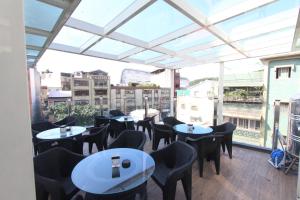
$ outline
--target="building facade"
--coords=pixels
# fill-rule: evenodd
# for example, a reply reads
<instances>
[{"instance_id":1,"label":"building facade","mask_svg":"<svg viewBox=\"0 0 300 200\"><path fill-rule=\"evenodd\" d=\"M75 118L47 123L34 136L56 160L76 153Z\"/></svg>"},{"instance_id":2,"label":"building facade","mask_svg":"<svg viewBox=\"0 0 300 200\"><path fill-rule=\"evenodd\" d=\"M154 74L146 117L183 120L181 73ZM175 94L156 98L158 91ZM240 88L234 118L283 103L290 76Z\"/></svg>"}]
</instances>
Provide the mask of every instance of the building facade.
<instances>
[{"instance_id":1,"label":"building facade","mask_svg":"<svg viewBox=\"0 0 300 200\"><path fill-rule=\"evenodd\" d=\"M150 87L141 87L135 86L137 87L127 86L111 86L111 95L110 109L118 109L122 111L127 114L134 110L139 109L144 109L145 103L145 98L147 98L149 107L160 111L162 117L170 112L170 88Z\"/></svg>"},{"instance_id":2,"label":"building facade","mask_svg":"<svg viewBox=\"0 0 300 200\"><path fill-rule=\"evenodd\" d=\"M62 90L70 90L72 95L72 103L75 105L86 105L86 104L98 106L102 106L102 110L107 110L110 106L110 78L107 73L100 70L89 72L75 72L74 74L68 73L61 73L61 80Z\"/></svg>"},{"instance_id":3,"label":"building facade","mask_svg":"<svg viewBox=\"0 0 300 200\"><path fill-rule=\"evenodd\" d=\"M265 144L268 148L272 146L273 131L274 119L274 104L275 100L279 100L280 102L279 129L282 135L287 135L288 127L289 105L290 98L296 94L300 92L300 87L299 89L300 81L300 60L299 56L285 56L281 57L277 57L264 60L267 68L268 66L267 75L268 79L267 80L268 87L267 88L266 103L265 110L266 108L265 122Z\"/></svg>"}]
</instances>

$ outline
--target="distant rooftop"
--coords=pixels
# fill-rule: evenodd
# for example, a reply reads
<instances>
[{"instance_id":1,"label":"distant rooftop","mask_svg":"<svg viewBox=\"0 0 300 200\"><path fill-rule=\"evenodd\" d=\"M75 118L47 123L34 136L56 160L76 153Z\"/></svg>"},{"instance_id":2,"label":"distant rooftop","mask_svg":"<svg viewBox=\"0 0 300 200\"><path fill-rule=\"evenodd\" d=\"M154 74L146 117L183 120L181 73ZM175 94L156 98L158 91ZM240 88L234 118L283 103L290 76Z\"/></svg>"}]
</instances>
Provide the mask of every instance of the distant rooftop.
<instances>
[{"instance_id":1,"label":"distant rooftop","mask_svg":"<svg viewBox=\"0 0 300 200\"><path fill-rule=\"evenodd\" d=\"M58 90L60 91L50 91L48 94L48 98L71 98L72 96L72 95L71 91L64 91Z\"/></svg>"}]
</instances>

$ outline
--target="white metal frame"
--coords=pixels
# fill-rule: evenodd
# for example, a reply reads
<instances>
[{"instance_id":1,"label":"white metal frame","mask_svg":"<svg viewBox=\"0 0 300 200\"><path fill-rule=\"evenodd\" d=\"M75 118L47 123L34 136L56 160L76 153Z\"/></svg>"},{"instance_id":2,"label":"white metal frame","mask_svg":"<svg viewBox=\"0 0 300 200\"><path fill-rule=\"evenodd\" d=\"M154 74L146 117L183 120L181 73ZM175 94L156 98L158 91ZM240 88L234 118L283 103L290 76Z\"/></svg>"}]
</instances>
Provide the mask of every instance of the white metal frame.
<instances>
[{"instance_id":1,"label":"white metal frame","mask_svg":"<svg viewBox=\"0 0 300 200\"><path fill-rule=\"evenodd\" d=\"M285 23L292 20L286 19L279 14L278 21L282 20L283 27L268 22L269 19L265 19L248 26L258 26L262 27L249 32L246 28L240 30L243 34L236 33L233 38L215 26L216 24L269 4L276 2L278 0L255 0L242 2L212 16L206 16L197 9L184 0L166 0L164 1L194 22L194 23L149 42L142 41L138 39L117 32L115 30L157 1L155 0L137 0L112 20L104 27L97 26L71 17L72 13L80 3L80 0L52 0L40 0L40 1L65 9L62 15L59 19L52 32L44 31L27 27L25 32L45 36L48 38L43 48L38 48L30 45L26 48L42 50L38 56L39 59L47 48L67 52L126 62L131 62L156 66L162 68L167 68L174 69L192 65L214 62L221 62L253 57L250 51L246 51L240 46L239 41L256 36L262 35L268 32L283 29L287 27L294 27L293 23ZM65 26L90 33L101 36L101 38L83 50L70 46L60 44L56 44L52 42L55 37L64 25ZM202 29L204 29L219 39L208 43L189 47L179 51L170 50L160 46L166 43L191 34ZM91 50L91 47L105 38L107 38L135 46L136 47L119 55L112 55L105 52L96 52ZM216 47L222 45L226 45L231 47L237 52L231 55L195 57L189 55L190 53ZM134 55L147 50L155 51L164 55L146 60L141 60L130 58ZM160 62L173 57L180 58L181 61L165 64L161 64ZM298 38L294 38L293 47L294 49ZM296 29L295 36L300 35ZM37 63L38 59L34 62L33 67ZM269 28L264 28L267 24Z\"/></svg>"}]
</instances>

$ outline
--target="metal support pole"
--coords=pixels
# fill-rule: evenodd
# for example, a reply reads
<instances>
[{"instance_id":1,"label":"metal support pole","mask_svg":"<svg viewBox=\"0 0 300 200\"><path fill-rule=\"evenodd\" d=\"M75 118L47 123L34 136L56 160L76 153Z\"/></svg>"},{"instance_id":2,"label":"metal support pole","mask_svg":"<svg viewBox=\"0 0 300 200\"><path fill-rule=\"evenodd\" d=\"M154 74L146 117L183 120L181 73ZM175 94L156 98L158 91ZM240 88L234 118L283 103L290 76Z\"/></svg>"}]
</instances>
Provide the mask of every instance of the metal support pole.
<instances>
[{"instance_id":1,"label":"metal support pole","mask_svg":"<svg viewBox=\"0 0 300 200\"><path fill-rule=\"evenodd\" d=\"M174 81L175 75L175 69L170 69L170 77L171 87L170 102L170 116L174 116L174 101L175 85L175 79Z\"/></svg>"},{"instance_id":2,"label":"metal support pole","mask_svg":"<svg viewBox=\"0 0 300 200\"><path fill-rule=\"evenodd\" d=\"M217 115L217 122L218 124L222 124L223 122L223 96L224 86L223 88L224 80L224 62L220 62L219 65L219 73L218 90L218 98Z\"/></svg>"},{"instance_id":3,"label":"metal support pole","mask_svg":"<svg viewBox=\"0 0 300 200\"><path fill-rule=\"evenodd\" d=\"M144 118L145 117L149 116L148 115L148 97L146 96L145 95L144 100L145 114Z\"/></svg>"},{"instance_id":4,"label":"metal support pole","mask_svg":"<svg viewBox=\"0 0 300 200\"><path fill-rule=\"evenodd\" d=\"M103 97L100 97L100 115L103 116Z\"/></svg>"},{"instance_id":5,"label":"metal support pole","mask_svg":"<svg viewBox=\"0 0 300 200\"><path fill-rule=\"evenodd\" d=\"M280 111L280 100L275 100L274 105L274 115L273 132L272 149L276 149L277 148L278 140L277 130L279 129L279 125Z\"/></svg>"}]
</instances>

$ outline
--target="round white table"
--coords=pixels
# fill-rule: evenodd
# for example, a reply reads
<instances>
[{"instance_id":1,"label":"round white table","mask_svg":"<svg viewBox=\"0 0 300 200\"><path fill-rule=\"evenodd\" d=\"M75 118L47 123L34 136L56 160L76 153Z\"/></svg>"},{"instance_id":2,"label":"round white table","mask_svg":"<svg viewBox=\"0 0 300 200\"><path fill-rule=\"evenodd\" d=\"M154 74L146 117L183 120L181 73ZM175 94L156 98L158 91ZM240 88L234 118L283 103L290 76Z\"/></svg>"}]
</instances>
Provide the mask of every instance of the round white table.
<instances>
[{"instance_id":1,"label":"round white table","mask_svg":"<svg viewBox=\"0 0 300 200\"><path fill-rule=\"evenodd\" d=\"M57 128L51 129L41 132L36 135L37 138L43 140L53 140L69 138L77 136L85 132L86 130L86 128L85 127L77 126L70 126L71 130L64 133L62 133L60 132L60 128Z\"/></svg>"},{"instance_id":2,"label":"round white table","mask_svg":"<svg viewBox=\"0 0 300 200\"><path fill-rule=\"evenodd\" d=\"M177 135L180 140L184 140L185 137L188 137L195 138L208 135L212 133L213 131L213 129L212 128L199 125L193 125L191 126L187 124L177 124L179 125L175 125L173 128Z\"/></svg>"},{"instance_id":3,"label":"round white table","mask_svg":"<svg viewBox=\"0 0 300 200\"><path fill-rule=\"evenodd\" d=\"M74 185L81 190L91 194L103 196L113 195L120 194L130 191L142 185L150 178L154 171L155 163L152 157L148 154L142 151L134 149L128 148L117 148L103 151L96 153L84 159L78 163L75 167L72 172L71 178ZM118 156L120 157L119 161L120 165L119 169L119 176L113 178L112 157L114 156ZM130 167L126 168L122 168L122 161L126 159L130 160Z\"/></svg>"}]
</instances>

